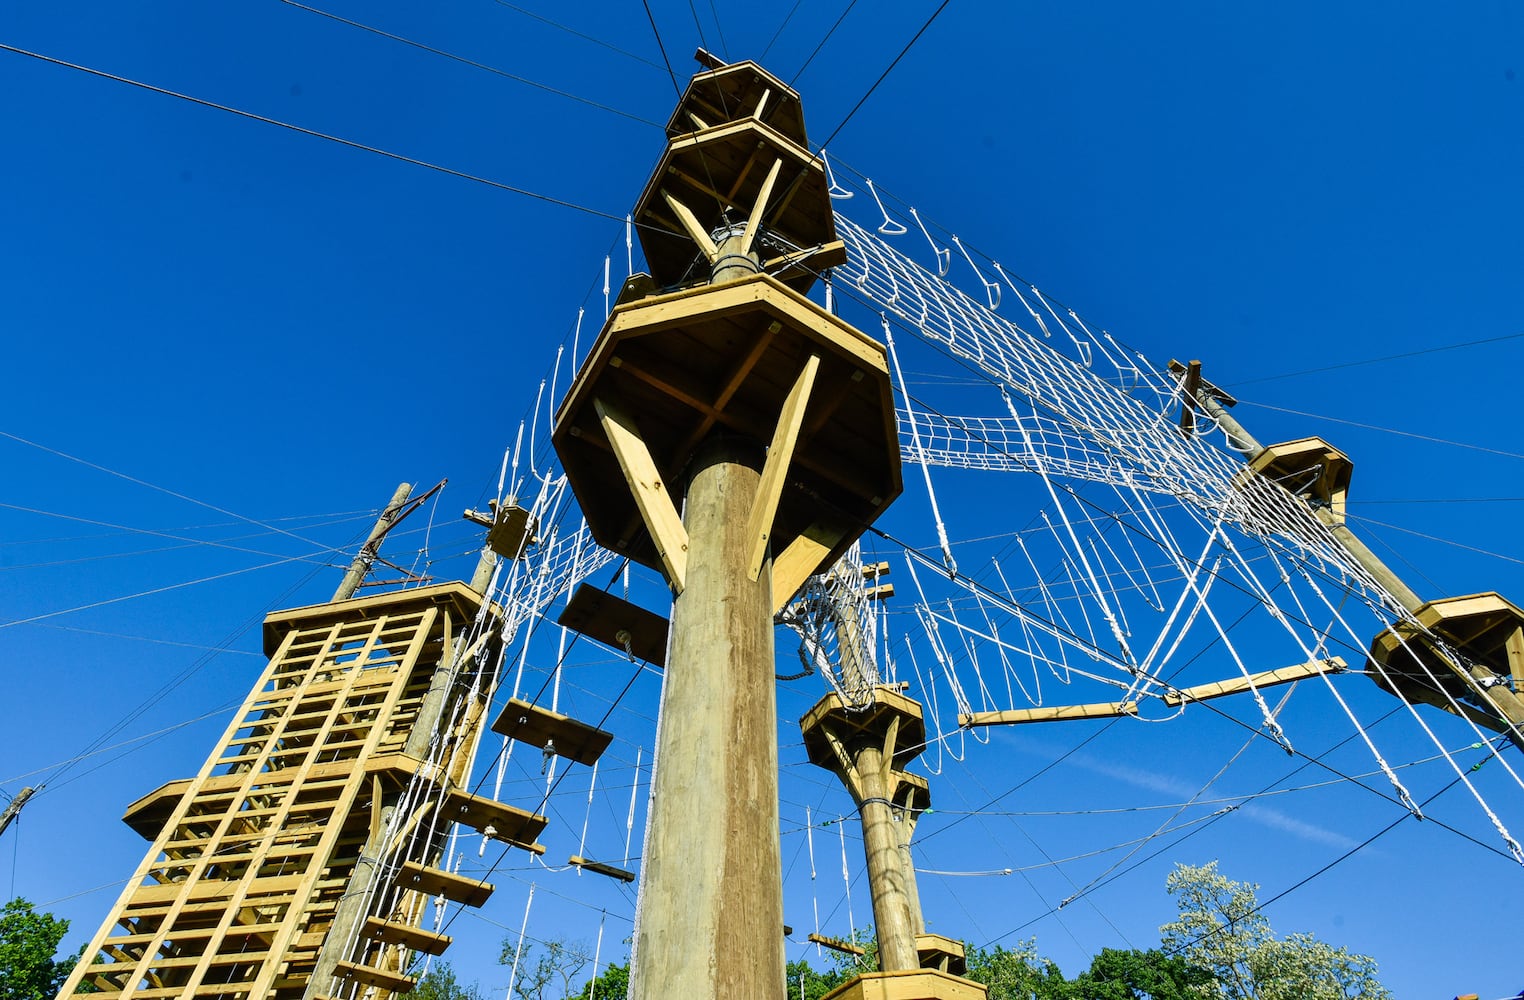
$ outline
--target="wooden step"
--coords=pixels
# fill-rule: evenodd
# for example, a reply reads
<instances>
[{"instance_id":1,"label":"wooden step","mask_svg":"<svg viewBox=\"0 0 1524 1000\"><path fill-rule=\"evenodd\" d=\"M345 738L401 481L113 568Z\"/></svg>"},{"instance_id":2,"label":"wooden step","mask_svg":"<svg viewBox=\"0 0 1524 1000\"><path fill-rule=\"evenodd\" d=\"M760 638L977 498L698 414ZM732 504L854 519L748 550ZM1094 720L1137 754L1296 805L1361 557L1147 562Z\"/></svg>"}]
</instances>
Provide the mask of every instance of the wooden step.
<instances>
[{"instance_id":1,"label":"wooden step","mask_svg":"<svg viewBox=\"0 0 1524 1000\"><path fill-rule=\"evenodd\" d=\"M574 855L570 857L568 863L581 869L613 878L626 883L634 882L636 877L633 872L615 866Z\"/></svg>"},{"instance_id":2,"label":"wooden step","mask_svg":"<svg viewBox=\"0 0 1524 1000\"><path fill-rule=\"evenodd\" d=\"M598 759L611 742L612 734L550 710L516 699L511 699L491 726L493 731L532 746L537 750L548 750L559 756L590 766Z\"/></svg>"},{"instance_id":3,"label":"wooden step","mask_svg":"<svg viewBox=\"0 0 1524 1000\"><path fill-rule=\"evenodd\" d=\"M395 993L410 993L417 984L417 979L400 973L348 961L339 961L335 968L335 975L365 985Z\"/></svg>"},{"instance_id":4,"label":"wooden step","mask_svg":"<svg viewBox=\"0 0 1524 1000\"><path fill-rule=\"evenodd\" d=\"M474 907L481 907L496 889L492 884L424 865L415 861L404 862L396 883L404 889L411 889L431 895L441 895L450 900Z\"/></svg>"},{"instance_id":5,"label":"wooden step","mask_svg":"<svg viewBox=\"0 0 1524 1000\"><path fill-rule=\"evenodd\" d=\"M669 623L665 618L583 582L578 587L557 621L562 625L622 652L626 649L620 633L628 633L630 649L635 657L659 666L664 666Z\"/></svg>"},{"instance_id":6,"label":"wooden step","mask_svg":"<svg viewBox=\"0 0 1524 1000\"><path fill-rule=\"evenodd\" d=\"M475 795L462 789L453 789L447 795L442 810L444 818L473 828L497 840L532 851L539 845L533 843L548 824L547 818L497 801L489 797ZM542 847L536 853L544 852Z\"/></svg>"},{"instance_id":7,"label":"wooden step","mask_svg":"<svg viewBox=\"0 0 1524 1000\"><path fill-rule=\"evenodd\" d=\"M452 937L407 924L390 922L378 916L369 916L363 927L364 935L383 944L400 945L410 950L436 956L442 954L452 942Z\"/></svg>"}]
</instances>

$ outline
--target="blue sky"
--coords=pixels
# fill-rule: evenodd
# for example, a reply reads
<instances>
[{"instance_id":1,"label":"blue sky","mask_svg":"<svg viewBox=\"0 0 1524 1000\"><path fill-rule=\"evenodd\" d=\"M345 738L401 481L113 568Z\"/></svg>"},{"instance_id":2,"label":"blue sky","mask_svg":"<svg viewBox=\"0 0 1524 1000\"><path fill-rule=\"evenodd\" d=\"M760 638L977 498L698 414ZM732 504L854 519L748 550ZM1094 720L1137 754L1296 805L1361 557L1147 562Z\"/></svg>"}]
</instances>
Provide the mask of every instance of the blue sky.
<instances>
[{"instance_id":1,"label":"blue sky","mask_svg":"<svg viewBox=\"0 0 1524 1000\"><path fill-rule=\"evenodd\" d=\"M213 717L75 766L38 797L0 847L8 887L72 919L75 943L95 928L143 846L117 819L128 802L166 780L193 773L258 664L256 620L265 609L325 599L341 558L268 529L270 524L342 550L400 481L452 480L438 511L417 514L396 549L411 561L425 536L438 573L468 573L472 541L457 514L494 491L500 458L584 307L583 345L601 317L604 255L623 268L623 222L659 154L675 90L640 4L346 3L322 9L582 98L579 102L277 1L242 5L61 3L8 9L0 42L488 180L465 179L17 54L0 51L6 384L0 420L0 664L12 694L0 740L0 790L11 795L83 750L172 678L186 678L107 743ZM1524 349L1519 303L1524 159L1524 12L1498 1L1439 11L1419 5L1000 5L953 1L830 143L831 159L1155 360L1202 358L1208 377L1240 395L1239 417L1265 441L1322 434L1355 458L1354 525L1426 597L1490 590L1524 597L1516 524L1524 488L1514 383ZM994 815L1154 805L1188 798L1228 761L1233 794L1324 780L1268 745L1247 750L1242 722L1203 712L1164 725L997 732L931 780L942 819L923 820L924 868L953 871L1013 869L1129 840L1140 829L1105 816ZM1259 800L1120 880L1053 914L1073 883L1048 876L927 876L923 890L934 929L977 942L1032 936L1072 974L1100 947L1150 947L1171 910L1162 888L1169 861L1222 860L1224 872L1280 893L1399 817L1389 802L1339 783ZM1307 930L1375 956L1400 997L1502 996L1523 987L1515 961L1485 933L1519 867L1434 825L1409 821L1267 910L1278 931ZM813 140L830 136L937 6L927 2L855 5L811 60L846 3L775 5L656 3L650 8L680 82L696 45L762 62L800 90ZM529 880L539 885L529 934L592 938L606 909L605 956L628 933L629 897L570 873L505 871L497 897L449 957L491 984L496 938L518 928ZM789 921L845 930L836 826L801 841L802 806L839 815L846 798L784 749ZM1027 523L1032 486L938 474L954 536L971 538ZM1327 698L1297 698L1294 733L1312 747L1352 735ZM621 852L629 770L606 788L592 835ZM916 545L935 544L922 490L912 487L885 526ZM617 759L631 765L655 692L650 678L633 688ZM1373 738L1394 764L1432 757L1434 745L1394 723ZM1451 792L1434 808L1481 840L1491 828ZM1493 765L1478 777L1501 815L1524 805ZM1093 740L982 815L952 824L1093 736ZM779 689L784 722L821 692L799 681ZM582 825L586 785L555 807L573 839ZM1340 689L1377 714L1383 697L1352 677ZM1462 748L1468 734L1433 714L1443 744ZM863 225L875 222L862 194L845 208ZM857 883L851 920L868 922L865 888ZM1414 765L1430 792L1447 779Z\"/></svg>"}]
</instances>

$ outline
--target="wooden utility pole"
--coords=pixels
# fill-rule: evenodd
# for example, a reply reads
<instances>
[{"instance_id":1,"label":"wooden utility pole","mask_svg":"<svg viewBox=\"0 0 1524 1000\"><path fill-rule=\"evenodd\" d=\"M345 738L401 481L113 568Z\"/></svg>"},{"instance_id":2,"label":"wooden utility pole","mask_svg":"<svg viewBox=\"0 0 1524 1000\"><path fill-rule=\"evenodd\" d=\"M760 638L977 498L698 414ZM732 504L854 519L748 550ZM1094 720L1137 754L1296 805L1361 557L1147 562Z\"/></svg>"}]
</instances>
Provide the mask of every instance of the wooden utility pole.
<instances>
[{"instance_id":1,"label":"wooden utility pole","mask_svg":"<svg viewBox=\"0 0 1524 1000\"><path fill-rule=\"evenodd\" d=\"M0 834L3 834L35 792L34 788L26 785L9 802L0 817Z\"/></svg>"},{"instance_id":2,"label":"wooden utility pole","mask_svg":"<svg viewBox=\"0 0 1524 1000\"><path fill-rule=\"evenodd\" d=\"M772 616L810 576L830 566L901 490L886 349L803 297L819 270L842 262L823 167L808 151L797 93L753 63L723 64L707 55L667 126L668 146L633 214L651 275L631 280L557 414L553 441L595 540L665 574L674 597L633 950L630 994L633 999L777 1000L784 978Z\"/></svg>"},{"instance_id":3,"label":"wooden utility pole","mask_svg":"<svg viewBox=\"0 0 1524 1000\"><path fill-rule=\"evenodd\" d=\"M366 540L353 559L331 600L336 601L346 600L352 597L373 564L378 553L381 542L394 523L398 520L398 516L411 494L411 484L401 483L397 488L393 496L382 512Z\"/></svg>"},{"instance_id":4,"label":"wooden utility pole","mask_svg":"<svg viewBox=\"0 0 1524 1000\"><path fill-rule=\"evenodd\" d=\"M1177 376L1186 404L1181 427L1191 434L1195 424L1189 408L1198 407L1222 428L1232 446L1245 455L1249 470L1261 479L1276 482L1303 500L1346 552L1399 604L1409 617L1378 634L1371 643L1372 679L1382 688L1408 700L1428 703L1510 736L1524 746L1524 668L1524 611L1494 592L1425 602L1347 527L1345 510L1353 463L1344 453L1318 437L1265 446L1227 411L1237 400L1201 377L1201 363L1171 361L1170 370Z\"/></svg>"}]
</instances>

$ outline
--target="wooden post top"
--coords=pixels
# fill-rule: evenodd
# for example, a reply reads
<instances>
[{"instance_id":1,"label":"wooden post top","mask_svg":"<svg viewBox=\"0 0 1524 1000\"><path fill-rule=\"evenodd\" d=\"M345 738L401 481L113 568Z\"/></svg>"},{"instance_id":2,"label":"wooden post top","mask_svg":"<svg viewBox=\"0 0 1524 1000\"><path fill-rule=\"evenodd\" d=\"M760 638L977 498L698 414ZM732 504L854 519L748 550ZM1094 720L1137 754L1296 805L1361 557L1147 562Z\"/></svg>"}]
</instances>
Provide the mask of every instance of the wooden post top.
<instances>
[{"instance_id":1,"label":"wooden post top","mask_svg":"<svg viewBox=\"0 0 1524 1000\"><path fill-rule=\"evenodd\" d=\"M807 753L812 763L833 771L840 770L839 758L832 746L833 741L848 744L860 738L881 746L893 724L898 723L894 747L889 749L896 777L915 778L904 773L904 768L924 750L925 730L920 704L889 685L880 685L874 689L874 701L864 710L849 710L838 694L832 693L825 696L801 719L800 725ZM893 796L898 797L900 793L896 788Z\"/></svg>"},{"instance_id":2,"label":"wooden post top","mask_svg":"<svg viewBox=\"0 0 1524 1000\"><path fill-rule=\"evenodd\" d=\"M709 67L693 77L669 120L666 130L669 138L748 118L754 118L772 127L803 148L808 145L799 93L750 59L725 65L701 50L697 57Z\"/></svg>"},{"instance_id":3,"label":"wooden post top","mask_svg":"<svg viewBox=\"0 0 1524 1000\"><path fill-rule=\"evenodd\" d=\"M1279 483L1292 493L1331 510L1341 523L1344 519L1348 492L1352 475L1353 463L1346 454L1319 437L1310 437L1267 446L1248 463L1248 468L1259 475Z\"/></svg>"}]
</instances>

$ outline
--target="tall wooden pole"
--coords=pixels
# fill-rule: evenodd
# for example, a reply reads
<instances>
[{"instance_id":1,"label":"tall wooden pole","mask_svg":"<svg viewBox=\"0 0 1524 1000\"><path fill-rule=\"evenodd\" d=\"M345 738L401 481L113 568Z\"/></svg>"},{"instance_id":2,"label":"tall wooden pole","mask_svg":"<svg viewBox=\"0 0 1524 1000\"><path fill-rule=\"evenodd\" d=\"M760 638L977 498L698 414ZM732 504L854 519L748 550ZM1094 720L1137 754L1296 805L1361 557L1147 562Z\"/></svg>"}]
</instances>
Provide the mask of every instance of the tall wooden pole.
<instances>
[{"instance_id":1,"label":"tall wooden pole","mask_svg":"<svg viewBox=\"0 0 1524 1000\"><path fill-rule=\"evenodd\" d=\"M688 546L685 586L672 607L672 641L662 693L650 814L645 838L629 992L633 1000L664 1000L676 997L775 1000L784 980L771 557L753 580L748 571L751 537L747 529L764 457L759 443L714 432L700 447L693 460L682 507ZM731 238L718 241L726 252L716 260L713 283L755 272L755 257L736 257Z\"/></svg>"},{"instance_id":2,"label":"tall wooden pole","mask_svg":"<svg viewBox=\"0 0 1524 1000\"><path fill-rule=\"evenodd\" d=\"M1312 512L1330 531L1342 548L1360 565L1411 615L1418 616L1426 604L1408 585L1348 528L1341 510L1315 505ZM1517 730L1524 725L1524 699L1506 687L1497 685L1491 671L1481 665L1472 665L1468 670L1452 663L1454 672L1465 681L1478 698L1493 704L1511 729ZM1268 450L1231 416L1209 388L1198 388L1193 394L1195 402L1222 427L1232 444L1252 462ZM1442 697L1434 701L1439 707L1450 708Z\"/></svg>"},{"instance_id":3,"label":"tall wooden pole","mask_svg":"<svg viewBox=\"0 0 1524 1000\"><path fill-rule=\"evenodd\" d=\"M381 514L362 547L353 559L331 601L335 602L349 599L354 595L376 557L381 541L392 526L411 494L411 485L403 482L397 488L391 500Z\"/></svg>"},{"instance_id":4,"label":"tall wooden pole","mask_svg":"<svg viewBox=\"0 0 1524 1000\"><path fill-rule=\"evenodd\" d=\"M673 639L663 688L652 804L644 851L630 991L636 1000L676 997L775 998L784 976L770 565L755 581L748 580L746 523L759 475L754 465L759 456L756 446L716 437L700 449L685 500L689 550L687 586L673 606Z\"/></svg>"}]
</instances>

